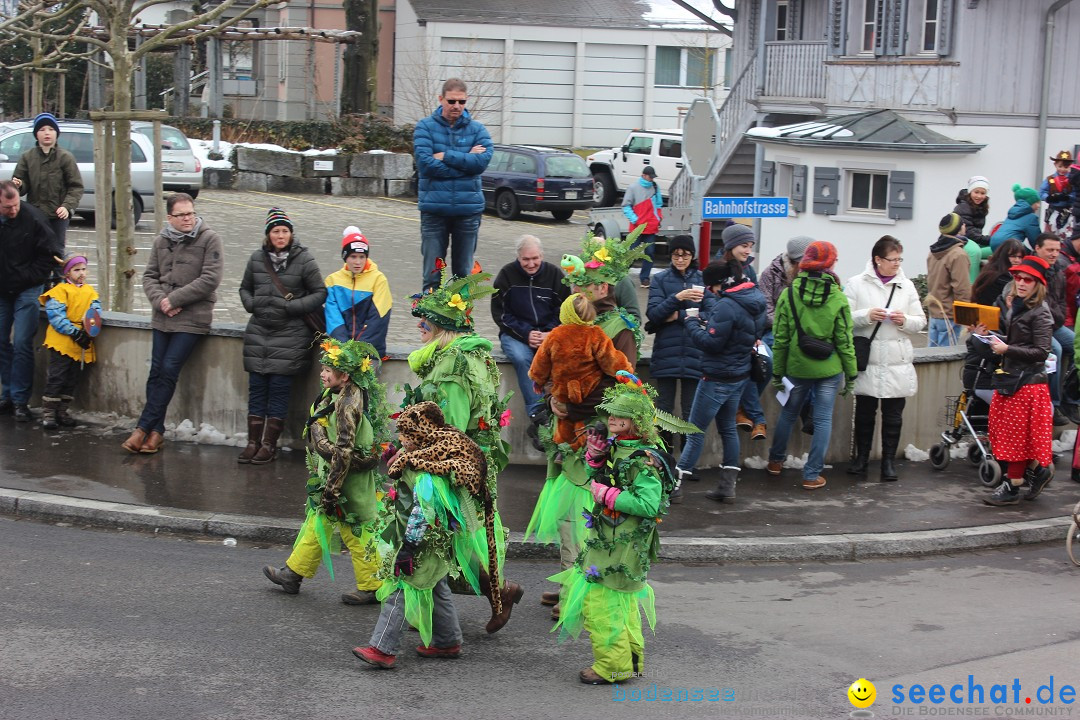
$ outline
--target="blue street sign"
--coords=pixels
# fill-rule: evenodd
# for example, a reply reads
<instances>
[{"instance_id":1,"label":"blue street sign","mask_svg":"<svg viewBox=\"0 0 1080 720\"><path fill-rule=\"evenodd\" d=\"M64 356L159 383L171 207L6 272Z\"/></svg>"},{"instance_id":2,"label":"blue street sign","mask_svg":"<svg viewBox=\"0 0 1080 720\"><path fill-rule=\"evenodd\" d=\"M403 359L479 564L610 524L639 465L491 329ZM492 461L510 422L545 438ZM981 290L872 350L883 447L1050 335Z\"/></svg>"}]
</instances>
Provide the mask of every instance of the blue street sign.
<instances>
[{"instance_id":1,"label":"blue street sign","mask_svg":"<svg viewBox=\"0 0 1080 720\"><path fill-rule=\"evenodd\" d=\"M703 197L702 202L702 220L710 220L736 218L750 218L787 217L789 210L789 198L785 197Z\"/></svg>"}]
</instances>

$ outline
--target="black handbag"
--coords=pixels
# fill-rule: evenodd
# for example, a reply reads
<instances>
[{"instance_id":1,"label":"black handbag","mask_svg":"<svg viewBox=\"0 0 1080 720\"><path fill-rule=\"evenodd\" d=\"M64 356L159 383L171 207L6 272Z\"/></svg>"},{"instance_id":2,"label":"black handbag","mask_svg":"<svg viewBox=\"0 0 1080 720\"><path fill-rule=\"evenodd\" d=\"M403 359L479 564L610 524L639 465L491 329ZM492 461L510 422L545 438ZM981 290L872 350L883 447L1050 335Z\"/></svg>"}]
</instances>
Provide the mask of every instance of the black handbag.
<instances>
[{"instance_id":1,"label":"black handbag","mask_svg":"<svg viewBox=\"0 0 1080 720\"><path fill-rule=\"evenodd\" d=\"M1003 396L1010 396L1016 393L1024 383L1025 377L1025 373L1010 373L999 368L993 374L991 380L991 386L994 391Z\"/></svg>"},{"instance_id":2,"label":"black handbag","mask_svg":"<svg viewBox=\"0 0 1080 720\"><path fill-rule=\"evenodd\" d=\"M858 372L864 371L868 366L871 347L871 344L875 337L881 326L881 320L876 325L874 330L869 337L861 336L854 336L853 341L857 367ZM894 295L897 286L894 283L888 299L885 305L885 309L887 309Z\"/></svg>"},{"instance_id":3,"label":"black handbag","mask_svg":"<svg viewBox=\"0 0 1080 720\"><path fill-rule=\"evenodd\" d=\"M803 332L795 305L793 289L790 285L788 288L789 302L797 334L797 345L804 355L811 359L820 360L827 360L835 351L835 347L831 342L808 335Z\"/></svg>"},{"instance_id":4,"label":"black handbag","mask_svg":"<svg viewBox=\"0 0 1080 720\"><path fill-rule=\"evenodd\" d=\"M750 349L750 379L756 383L760 383L766 380L768 375L767 359L757 351L756 347Z\"/></svg>"}]
</instances>

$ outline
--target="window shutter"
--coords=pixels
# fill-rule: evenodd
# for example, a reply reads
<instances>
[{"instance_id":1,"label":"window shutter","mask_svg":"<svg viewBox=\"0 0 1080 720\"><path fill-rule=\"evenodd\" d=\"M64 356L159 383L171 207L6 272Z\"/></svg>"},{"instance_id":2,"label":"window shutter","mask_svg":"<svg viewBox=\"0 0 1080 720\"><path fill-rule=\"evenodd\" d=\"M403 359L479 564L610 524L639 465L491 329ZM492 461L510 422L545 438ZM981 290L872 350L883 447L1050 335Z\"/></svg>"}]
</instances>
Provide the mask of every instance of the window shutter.
<instances>
[{"instance_id":1,"label":"window shutter","mask_svg":"<svg viewBox=\"0 0 1080 720\"><path fill-rule=\"evenodd\" d=\"M890 218L898 220L909 220L913 218L913 200L914 172L908 171L892 171L889 175L888 206L887 211Z\"/></svg>"},{"instance_id":2,"label":"window shutter","mask_svg":"<svg viewBox=\"0 0 1080 720\"><path fill-rule=\"evenodd\" d=\"M807 165L796 165L793 170L793 175L791 193L791 202L793 209L797 212L804 212L806 204L806 191L807 169Z\"/></svg>"},{"instance_id":3,"label":"window shutter","mask_svg":"<svg viewBox=\"0 0 1080 720\"><path fill-rule=\"evenodd\" d=\"M888 0L874 0L875 15L874 20L874 52L875 56L880 56L885 54L886 50L886 26L885 19L887 15Z\"/></svg>"},{"instance_id":4,"label":"window shutter","mask_svg":"<svg viewBox=\"0 0 1080 720\"><path fill-rule=\"evenodd\" d=\"M824 167L814 167L814 176L813 212L816 214L831 215L837 214L839 203L839 184L840 172L838 168Z\"/></svg>"},{"instance_id":5,"label":"window shutter","mask_svg":"<svg viewBox=\"0 0 1080 720\"><path fill-rule=\"evenodd\" d=\"M894 56L904 55L907 32L906 22L907 16L907 0L884 0L887 13L884 19L884 54Z\"/></svg>"},{"instance_id":6,"label":"window shutter","mask_svg":"<svg viewBox=\"0 0 1080 720\"><path fill-rule=\"evenodd\" d=\"M938 28L937 44L936 51L939 56L950 56L952 49L952 41L954 21L954 0L939 0L940 5L939 10L940 16Z\"/></svg>"},{"instance_id":7,"label":"window shutter","mask_svg":"<svg viewBox=\"0 0 1080 720\"><path fill-rule=\"evenodd\" d=\"M770 197L775 195L775 163L772 161L763 161L761 166L760 182L757 195L761 196Z\"/></svg>"},{"instance_id":8,"label":"window shutter","mask_svg":"<svg viewBox=\"0 0 1080 720\"><path fill-rule=\"evenodd\" d=\"M839 56L846 54L847 32L847 10L848 4L847 0L829 0L828 35L828 44L829 54L833 56Z\"/></svg>"},{"instance_id":9,"label":"window shutter","mask_svg":"<svg viewBox=\"0 0 1080 720\"><path fill-rule=\"evenodd\" d=\"M803 0L789 0L787 23L787 37L789 41L798 40L802 40L802 20Z\"/></svg>"}]
</instances>

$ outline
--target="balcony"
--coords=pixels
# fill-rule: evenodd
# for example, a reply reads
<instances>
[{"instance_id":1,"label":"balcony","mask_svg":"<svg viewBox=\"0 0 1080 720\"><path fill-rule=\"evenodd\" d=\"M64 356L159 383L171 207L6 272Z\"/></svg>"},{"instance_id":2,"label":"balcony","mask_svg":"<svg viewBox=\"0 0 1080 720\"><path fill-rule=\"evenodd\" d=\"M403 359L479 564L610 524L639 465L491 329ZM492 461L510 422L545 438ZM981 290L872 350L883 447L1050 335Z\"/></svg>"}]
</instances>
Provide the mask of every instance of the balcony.
<instances>
[{"instance_id":1,"label":"balcony","mask_svg":"<svg viewBox=\"0 0 1080 720\"><path fill-rule=\"evenodd\" d=\"M765 42L765 68L763 97L771 99L790 99L808 101L823 101L826 96L826 70L827 46L826 42L792 41Z\"/></svg>"}]
</instances>

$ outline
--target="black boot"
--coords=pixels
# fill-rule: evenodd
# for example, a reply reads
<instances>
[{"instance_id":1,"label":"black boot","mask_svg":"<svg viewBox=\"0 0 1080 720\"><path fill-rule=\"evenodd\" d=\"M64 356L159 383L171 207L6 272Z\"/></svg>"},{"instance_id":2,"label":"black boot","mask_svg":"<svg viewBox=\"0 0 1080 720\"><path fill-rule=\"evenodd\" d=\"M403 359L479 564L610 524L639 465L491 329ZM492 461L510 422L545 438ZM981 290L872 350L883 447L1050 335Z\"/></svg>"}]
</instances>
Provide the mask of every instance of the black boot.
<instances>
[{"instance_id":1,"label":"black boot","mask_svg":"<svg viewBox=\"0 0 1080 720\"><path fill-rule=\"evenodd\" d=\"M883 404L881 439L882 437L881 481L898 481L898 476L894 462L899 445L902 426L902 406L900 412L886 413Z\"/></svg>"},{"instance_id":2,"label":"black boot","mask_svg":"<svg viewBox=\"0 0 1080 720\"><path fill-rule=\"evenodd\" d=\"M42 404L43 410L41 418L41 425L44 430L55 430L60 426L57 417L57 413L60 403L60 398L48 398L42 397Z\"/></svg>"},{"instance_id":3,"label":"black boot","mask_svg":"<svg viewBox=\"0 0 1080 720\"><path fill-rule=\"evenodd\" d=\"M847 470L847 474L858 475L866 475L868 462L873 440L876 418L876 400L863 396L856 396L855 401L854 439L855 445L855 452Z\"/></svg>"},{"instance_id":4,"label":"black boot","mask_svg":"<svg viewBox=\"0 0 1080 720\"><path fill-rule=\"evenodd\" d=\"M69 396L61 396L61 402L57 408L56 417L58 424L62 427L66 428L75 427L79 422L69 415L68 410L73 398Z\"/></svg>"}]
</instances>

